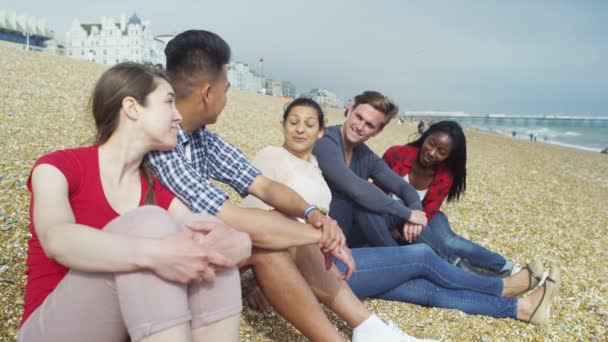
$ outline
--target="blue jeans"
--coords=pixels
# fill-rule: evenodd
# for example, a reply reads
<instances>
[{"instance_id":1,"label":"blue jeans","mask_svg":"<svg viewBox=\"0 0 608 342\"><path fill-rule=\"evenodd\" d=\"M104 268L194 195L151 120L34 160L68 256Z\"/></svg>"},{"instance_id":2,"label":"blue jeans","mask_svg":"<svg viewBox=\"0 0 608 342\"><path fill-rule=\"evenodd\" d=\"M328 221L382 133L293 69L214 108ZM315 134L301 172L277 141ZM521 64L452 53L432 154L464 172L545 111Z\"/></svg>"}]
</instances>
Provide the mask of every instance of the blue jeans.
<instances>
[{"instance_id":1,"label":"blue jeans","mask_svg":"<svg viewBox=\"0 0 608 342\"><path fill-rule=\"evenodd\" d=\"M451 228L446 216L442 212L438 212L423 230L420 236L414 243L424 243L430 246L438 255L447 260L452 261L460 259L464 259L473 266L485 269L496 273L512 269L513 265L502 256L487 249L469 240L455 234ZM362 236L370 246L382 247L397 246L397 242L392 238L391 231L395 229L401 229L406 221L394 215L374 213L358 206L352 213L354 220L352 231Z\"/></svg>"},{"instance_id":2,"label":"blue jeans","mask_svg":"<svg viewBox=\"0 0 608 342\"><path fill-rule=\"evenodd\" d=\"M467 313L485 315L497 318L516 318L517 312L517 299L501 297L503 286L503 280L498 278L481 276L466 272L440 258L431 248L423 244L396 247L374 248L356 248L352 250L357 269L348 282L354 293L360 298L370 297L412 303L427 306L462 310ZM345 272L346 266L336 259L335 264L341 272Z\"/></svg>"},{"instance_id":3,"label":"blue jeans","mask_svg":"<svg viewBox=\"0 0 608 342\"><path fill-rule=\"evenodd\" d=\"M459 257L468 261L471 265L489 270L495 272L505 271L505 268L512 269L513 265L509 262L501 255L491 251L477 244L454 233L446 217L442 212L438 212L431 220L427 226L423 229L421 234L416 243L422 242L427 244L441 256L449 259L455 257Z\"/></svg>"},{"instance_id":4,"label":"blue jeans","mask_svg":"<svg viewBox=\"0 0 608 342\"><path fill-rule=\"evenodd\" d=\"M368 245L380 247L383 246L398 246L390 234L391 229L404 220L396 216L377 214L371 212L349 199L334 195L330 204L330 215L339 225L342 229L349 247L354 248ZM360 228L365 226L365 230Z\"/></svg>"}]
</instances>

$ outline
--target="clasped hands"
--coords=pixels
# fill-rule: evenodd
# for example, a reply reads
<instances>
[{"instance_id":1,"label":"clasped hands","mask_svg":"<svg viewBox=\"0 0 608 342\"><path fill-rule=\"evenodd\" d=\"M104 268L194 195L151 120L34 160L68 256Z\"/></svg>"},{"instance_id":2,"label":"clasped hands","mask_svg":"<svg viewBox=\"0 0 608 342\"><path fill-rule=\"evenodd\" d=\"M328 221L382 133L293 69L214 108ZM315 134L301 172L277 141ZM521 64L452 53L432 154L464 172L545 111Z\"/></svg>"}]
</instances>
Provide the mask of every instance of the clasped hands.
<instances>
[{"instance_id":1,"label":"clasped hands","mask_svg":"<svg viewBox=\"0 0 608 342\"><path fill-rule=\"evenodd\" d=\"M417 210L412 210L411 216L408 221L406 221L403 227L402 232L403 239L408 242L411 243L415 241L421 233L423 228L428 224L428 221L426 215L423 211Z\"/></svg>"},{"instance_id":2,"label":"clasped hands","mask_svg":"<svg viewBox=\"0 0 608 342\"><path fill-rule=\"evenodd\" d=\"M157 241L150 267L152 271L167 280L186 284L193 282L213 281L217 270L236 266L241 261L250 257L252 243L248 234L240 232L221 223L217 222L200 221L186 224L185 228L176 233Z\"/></svg>"},{"instance_id":3,"label":"clasped hands","mask_svg":"<svg viewBox=\"0 0 608 342\"><path fill-rule=\"evenodd\" d=\"M342 262L347 268L344 274L339 275L342 280L348 280L357 269L350 250L346 244L346 239L341 229L338 225L336 221L319 210L313 210L308 216L309 222L316 228L322 230L322 236L318 243L319 247L324 255L326 269L329 270L333 264L332 257L334 257Z\"/></svg>"}]
</instances>

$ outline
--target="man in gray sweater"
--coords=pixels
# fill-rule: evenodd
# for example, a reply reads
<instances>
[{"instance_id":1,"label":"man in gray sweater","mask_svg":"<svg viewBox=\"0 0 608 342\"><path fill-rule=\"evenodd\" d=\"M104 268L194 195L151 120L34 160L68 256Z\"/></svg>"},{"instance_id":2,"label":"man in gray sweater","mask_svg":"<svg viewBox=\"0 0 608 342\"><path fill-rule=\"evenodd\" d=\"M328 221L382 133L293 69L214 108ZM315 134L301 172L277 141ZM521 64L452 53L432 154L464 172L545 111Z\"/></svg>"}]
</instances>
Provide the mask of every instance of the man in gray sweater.
<instances>
[{"instance_id":1,"label":"man in gray sweater","mask_svg":"<svg viewBox=\"0 0 608 342\"><path fill-rule=\"evenodd\" d=\"M331 126L326 129L323 137L317 141L313 152L317 159L320 167L332 193L332 200L329 212L343 230L349 246L358 247L364 244L375 246L396 246L397 244L388 230L386 224L378 225L374 224L374 220L391 221L390 227L402 226L402 234L407 241L414 242L428 222L420 200L414 188L391 170L380 157L371 150L364 142L380 133L388 122L397 115L398 108L392 101L380 93L373 91L366 91L355 97L355 103L348 112L346 120L343 125ZM393 199L371 183L369 179L376 181L390 192L397 195L402 201Z\"/></svg>"}]
</instances>

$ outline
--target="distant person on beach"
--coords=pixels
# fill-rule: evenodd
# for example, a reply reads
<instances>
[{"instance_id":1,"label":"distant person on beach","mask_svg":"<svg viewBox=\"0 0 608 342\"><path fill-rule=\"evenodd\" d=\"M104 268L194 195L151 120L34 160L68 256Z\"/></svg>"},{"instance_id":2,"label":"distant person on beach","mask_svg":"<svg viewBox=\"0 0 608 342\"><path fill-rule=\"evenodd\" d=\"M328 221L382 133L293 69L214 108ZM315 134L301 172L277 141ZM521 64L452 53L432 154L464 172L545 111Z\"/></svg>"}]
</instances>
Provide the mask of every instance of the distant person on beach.
<instances>
[{"instance_id":1,"label":"distant person on beach","mask_svg":"<svg viewBox=\"0 0 608 342\"><path fill-rule=\"evenodd\" d=\"M117 64L105 72L98 81L91 98L91 107L97 130L95 145L56 151L41 157L36 161L26 186L32 195L30 206L30 231L32 235L28 243L24 312L18 337L18 341L192 341L238 341L241 308L239 274L236 265L251 254L251 241L248 236L220 223L210 215L193 213L151 175L142 159L148 151L173 149L177 141L178 127L182 119L174 104L174 92L164 72L157 68L131 63Z\"/></svg>"},{"instance_id":2,"label":"distant person on beach","mask_svg":"<svg viewBox=\"0 0 608 342\"><path fill-rule=\"evenodd\" d=\"M429 127L429 123L425 120L420 120L418 124L417 129L419 134L423 134L428 128Z\"/></svg>"},{"instance_id":3,"label":"distant person on beach","mask_svg":"<svg viewBox=\"0 0 608 342\"><path fill-rule=\"evenodd\" d=\"M446 198L448 202L457 200L466 191L466 166L467 156L465 135L460 125L454 121L441 121L434 124L421 136L415 141L406 145L393 146L384 153L383 159L392 170L415 188L421 199L424 211L429 222L416 242L422 242L428 244L441 256L469 271L498 276L512 275L514 265L504 257L454 233L449 224L447 217L439 210ZM411 239L400 232L401 220L393 216L385 216L383 220L375 220L377 229L396 231L397 240L410 243Z\"/></svg>"},{"instance_id":4,"label":"distant person on beach","mask_svg":"<svg viewBox=\"0 0 608 342\"><path fill-rule=\"evenodd\" d=\"M381 248L353 248L352 253L358 268L348 281L348 285L334 276L326 274L321 278L324 259L317 249L311 246L297 247L293 253L302 262L298 263L303 275L314 288L331 285L333 292L341 292L343 297L350 297L353 291L359 298L370 297L414 303L421 305L455 309L474 314L481 314L499 318L507 317L535 323L543 323L549 321L549 307L556 292L556 284L549 282L548 286L540 288L524 299L513 298L536 287L545 267L536 260L516 275L502 279L480 276L468 273L444 261L425 244L408 246ZM316 203L325 210L330 209L331 192L322 176L315 157L312 152L316 138L322 135L324 130L324 115L318 104L311 99L299 98L290 103L284 111L282 120L284 140L282 146L271 146L260 150L251 163L270 178L292 188L309 201ZM270 210L274 209L251 195L244 199L243 206ZM319 298L324 303L328 296L325 291L317 291ZM337 261L338 269L343 270L347 267ZM256 309L265 310L266 305L255 305ZM553 276L557 277L558 268L552 268ZM333 267L332 272L338 274L338 270ZM377 336L377 341L384 341Z\"/></svg>"},{"instance_id":5,"label":"distant person on beach","mask_svg":"<svg viewBox=\"0 0 608 342\"><path fill-rule=\"evenodd\" d=\"M170 151L150 153L148 160L151 168L163 184L184 201L193 211L210 213L236 229L250 234L254 248L251 259L241 266L252 266L259 284L274 309L286 318L309 339L319 341L339 341L344 340L325 315L310 286L304 278L288 249L300 246L315 246L317 253L322 254L329 269L332 259L336 258L347 265L342 275L331 273L336 278L348 279L356 268L342 232L334 220L325 215L317 206L309 203L291 189L262 175L256 168L250 165L242 152L216 134L209 131L206 126L215 123L225 106L228 88L227 69L231 52L227 43L219 36L211 32L200 30L191 30L179 34L169 42L166 48L167 66L176 94L176 106L184 118L178 133L176 148ZM361 315L349 306L352 302L333 302L330 295L327 299L334 309L341 307L349 325L356 330L371 331L379 336L388 336L388 327L369 312L365 315ZM228 196L209 180L212 178L230 185L243 197L250 193L277 210L272 212L262 210L241 208L228 201ZM319 269L313 277L323 279L326 269ZM304 218L308 223L301 223L290 218Z\"/></svg>"},{"instance_id":6,"label":"distant person on beach","mask_svg":"<svg viewBox=\"0 0 608 342\"><path fill-rule=\"evenodd\" d=\"M345 118L347 116L348 112L352 106L352 99L349 99L345 105L344 108L345 109L344 114Z\"/></svg>"}]
</instances>

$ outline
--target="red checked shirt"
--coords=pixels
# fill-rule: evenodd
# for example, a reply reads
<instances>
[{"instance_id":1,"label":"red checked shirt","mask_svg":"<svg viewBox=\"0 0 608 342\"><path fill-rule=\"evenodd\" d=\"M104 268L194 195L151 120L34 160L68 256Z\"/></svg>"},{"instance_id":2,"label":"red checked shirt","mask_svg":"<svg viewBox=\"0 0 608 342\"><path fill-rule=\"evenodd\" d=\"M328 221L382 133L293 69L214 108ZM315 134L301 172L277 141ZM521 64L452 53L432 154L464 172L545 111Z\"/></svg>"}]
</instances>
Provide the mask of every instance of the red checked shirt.
<instances>
[{"instance_id":1,"label":"red checked shirt","mask_svg":"<svg viewBox=\"0 0 608 342\"><path fill-rule=\"evenodd\" d=\"M439 212L441 206L446 198L453 183L453 175L451 170L442 162L438 167L431 183L425 196L422 200L423 209L426 214L429 221ZM419 148L408 145L398 145L390 148L383 154L383 159L392 170L402 177L410 172L418 155Z\"/></svg>"}]
</instances>

